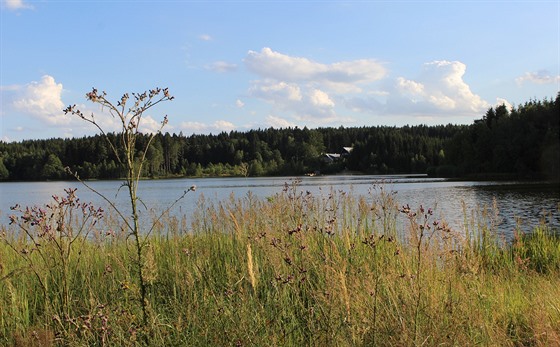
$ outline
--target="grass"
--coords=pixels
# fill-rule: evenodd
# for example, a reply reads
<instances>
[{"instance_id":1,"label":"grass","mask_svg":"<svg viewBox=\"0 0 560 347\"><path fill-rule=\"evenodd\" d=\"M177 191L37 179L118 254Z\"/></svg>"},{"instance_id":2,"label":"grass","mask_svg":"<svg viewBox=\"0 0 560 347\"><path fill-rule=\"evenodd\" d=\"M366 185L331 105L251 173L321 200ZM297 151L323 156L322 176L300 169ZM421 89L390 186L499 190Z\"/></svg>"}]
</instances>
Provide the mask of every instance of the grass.
<instances>
[{"instance_id":1,"label":"grass","mask_svg":"<svg viewBox=\"0 0 560 347\"><path fill-rule=\"evenodd\" d=\"M296 184L287 184L283 191L267 199L258 199L251 195L219 202L200 200L196 212L189 221L168 216L156 226L156 232L151 236L143 259L150 321L143 326L129 241L111 216L107 214L79 237L62 270L56 248L49 249L48 239L42 246L45 251L22 254L21 250L34 248L15 225L2 227L4 242L0 244L0 345L33 346L134 346L138 345L245 346L560 346L560 240L545 224L536 226L532 235L517 234L512 242L503 242L498 235L494 221L497 206L470 214L462 230L452 230L441 220L436 220L428 208L396 206L395 193L385 191L383 186L373 186L369 196L360 197L334 190L323 192L317 196L299 190ZM73 216L74 229L84 224Z\"/></svg>"}]
</instances>

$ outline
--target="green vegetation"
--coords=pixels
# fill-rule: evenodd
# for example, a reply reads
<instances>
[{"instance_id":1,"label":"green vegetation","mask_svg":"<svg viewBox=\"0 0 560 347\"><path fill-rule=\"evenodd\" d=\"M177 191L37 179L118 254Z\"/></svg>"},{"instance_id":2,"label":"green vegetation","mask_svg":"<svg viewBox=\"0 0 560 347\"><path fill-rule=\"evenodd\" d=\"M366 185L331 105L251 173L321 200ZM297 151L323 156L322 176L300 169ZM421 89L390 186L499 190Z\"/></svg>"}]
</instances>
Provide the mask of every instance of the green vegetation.
<instances>
[{"instance_id":1,"label":"green vegetation","mask_svg":"<svg viewBox=\"0 0 560 347\"><path fill-rule=\"evenodd\" d=\"M149 322L143 323L142 308L137 301L141 290L126 228L120 218L78 201L72 189L43 208L17 208L9 226L2 226L0 249L0 345L130 346L149 345L228 346L417 346L423 345L547 346L560 345L560 238L543 224L536 226L532 235L519 234L508 244L500 239L494 227L495 206L487 210L466 212L463 230L451 230L443 220L436 220L430 208L397 206L394 193L373 185L369 197L335 190L316 196L298 189L297 182L291 182L284 190L264 200L249 195L213 203L201 198L192 219L168 215L156 222L154 232L147 238L142 262Z\"/></svg>"},{"instance_id":2,"label":"green vegetation","mask_svg":"<svg viewBox=\"0 0 560 347\"><path fill-rule=\"evenodd\" d=\"M84 139L32 141L0 145L0 179L61 179L70 173L89 188L82 178L123 177L130 201L130 212L121 211L109 198L97 192L112 209L108 213L78 199L73 188L43 207L13 207L9 225L0 227L0 345L80 346L247 345L302 346L397 346L446 345L547 346L560 344L560 237L543 222L529 236L518 232L510 243L501 240L496 229L497 205L490 210L466 212L462 230L451 230L443 220L435 220L431 208L396 206L395 193L374 184L368 197L332 189L317 196L299 190L297 181L286 184L284 190L266 199L258 199L249 193L243 198L211 203L201 197L191 220L169 214L172 204L146 225L140 225L137 190L141 176L204 174L223 175L224 165L238 175L304 172L320 167L324 170L356 169L367 172L418 172L436 164L439 170L478 174L500 169L500 165L466 168L453 161L457 152L445 153L444 146L472 139L473 149L495 144L499 155L509 152L508 142L498 142L500 126L527 121L533 107L543 123L529 133L535 147L516 162L517 174L557 175L557 164L534 167L534 155L541 153L541 160L554 159L558 152L558 123L548 122L560 115L549 112L560 105L560 101L527 104L510 115L504 107L492 110L472 127L428 127L337 129L290 129L185 137L166 134L141 135L138 130L144 112L159 103L173 99L165 88L124 96L115 104L93 89L86 98L105 107L122 125L121 134L106 134L94 118L71 106L64 111L96 126L102 135ZM351 140L354 149L346 158L327 165L320 156L323 151L343 146ZM478 127L486 127L487 137L472 137ZM535 137L545 128L547 133L541 141ZM468 160L496 159L466 156Z\"/></svg>"},{"instance_id":3,"label":"green vegetation","mask_svg":"<svg viewBox=\"0 0 560 347\"><path fill-rule=\"evenodd\" d=\"M347 170L372 174L427 173L433 176L481 178L490 177L560 179L560 95L554 100L530 101L511 110L502 105L488 110L485 115L471 125L409 126L401 127L373 126L354 128L309 128L263 129L240 132L234 131L212 135L155 134L155 136L138 134L135 150L141 152L149 144L141 174L145 177L298 175L318 171L327 174ZM0 180L26 180L69 179L64 167L68 167L85 179L105 179L126 177L125 172L105 139L105 135L122 151L118 140L122 134L109 133L90 137L66 139L31 140L14 143L0 142ZM353 147L352 152L341 161L325 162L324 153L342 153L344 147Z\"/></svg>"}]
</instances>

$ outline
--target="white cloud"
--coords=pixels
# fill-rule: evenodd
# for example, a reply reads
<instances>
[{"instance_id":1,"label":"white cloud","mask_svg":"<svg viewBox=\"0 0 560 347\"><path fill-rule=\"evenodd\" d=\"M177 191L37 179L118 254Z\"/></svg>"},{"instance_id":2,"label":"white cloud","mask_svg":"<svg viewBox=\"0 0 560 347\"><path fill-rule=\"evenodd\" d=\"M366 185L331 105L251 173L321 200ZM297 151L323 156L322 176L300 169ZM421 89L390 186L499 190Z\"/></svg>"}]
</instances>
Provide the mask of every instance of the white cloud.
<instances>
[{"instance_id":1,"label":"white cloud","mask_svg":"<svg viewBox=\"0 0 560 347\"><path fill-rule=\"evenodd\" d=\"M311 105L318 107L324 107L331 108L335 106L335 104L330 98L327 93L317 89L313 89L309 94L309 97Z\"/></svg>"},{"instance_id":2,"label":"white cloud","mask_svg":"<svg viewBox=\"0 0 560 347\"><path fill-rule=\"evenodd\" d=\"M560 83L560 75L553 76L549 73L551 72L543 70L536 72L528 72L521 76L516 79L517 85L521 85L527 82L538 84L545 84Z\"/></svg>"},{"instance_id":3,"label":"white cloud","mask_svg":"<svg viewBox=\"0 0 560 347\"><path fill-rule=\"evenodd\" d=\"M462 122L468 122L478 117L489 108L490 104L471 91L470 87L463 79L466 69L466 65L458 61L434 61L425 64L418 78L410 79L399 77L394 80L393 85L388 84L386 94L375 93L365 96L358 95L347 99L345 105L354 111L368 113L380 116L412 116L411 121L425 122L437 119L441 122L447 122L441 118L458 119L452 117L460 117Z\"/></svg>"},{"instance_id":4,"label":"white cloud","mask_svg":"<svg viewBox=\"0 0 560 347\"><path fill-rule=\"evenodd\" d=\"M477 112L484 111L489 105L477 95L472 92L469 86L463 81L463 77L466 71L466 65L458 61L435 61L424 64L424 69L420 78L425 87L424 94L424 100L435 106L436 110L441 111L448 111L452 110L462 112Z\"/></svg>"},{"instance_id":5,"label":"white cloud","mask_svg":"<svg viewBox=\"0 0 560 347\"><path fill-rule=\"evenodd\" d=\"M414 82L416 81L407 80L402 77L398 77L396 81L396 85L397 89L401 91L404 94L408 94L413 98L418 95L422 95L424 92L424 86L422 83Z\"/></svg>"},{"instance_id":6,"label":"white cloud","mask_svg":"<svg viewBox=\"0 0 560 347\"><path fill-rule=\"evenodd\" d=\"M219 120L215 122L214 121L213 126L217 129L218 129L226 131L226 130L229 131L234 129L235 127L236 126L232 123L227 121L221 120Z\"/></svg>"},{"instance_id":7,"label":"white cloud","mask_svg":"<svg viewBox=\"0 0 560 347\"><path fill-rule=\"evenodd\" d=\"M272 80L266 80L262 81L254 81L252 86L249 91L250 95L259 98L281 105L290 103L302 100L302 96L300 88L297 84L291 84L284 82L276 82Z\"/></svg>"},{"instance_id":8,"label":"white cloud","mask_svg":"<svg viewBox=\"0 0 560 347\"><path fill-rule=\"evenodd\" d=\"M33 6L28 4L21 0L6 0L4 1L5 7L11 10L29 9L33 9Z\"/></svg>"},{"instance_id":9,"label":"white cloud","mask_svg":"<svg viewBox=\"0 0 560 347\"><path fill-rule=\"evenodd\" d=\"M276 52L269 48L264 48L259 52L249 51L244 61L247 68L260 77L252 82L249 88L249 96L264 100L273 105L272 114L285 116L286 112L292 119L304 122L327 124L344 121L351 121L354 116L351 112L381 116L412 117L420 121L430 120L444 117L468 122L486 111L490 104L472 91L470 86L463 79L466 72L466 66L463 62L441 60L425 63L418 76L414 78L400 77L389 79L384 65L373 59L365 59L324 64L302 57L295 57Z\"/></svg>"},{"instance_id":10,"label":"white cloud","mask_svg":"<svg viewBox=\"0 0 560 347\"><path fill-rule=\"evenodd\" d=\"M199 36L199 39L203 41L209 41L213 40L212 36L211 36L207 34L203 34Z\"/></svg>"},{"instance_id":11,"label":"white cloud","mask_svg":"<svg viewBox=\"0 0 560 347\"><path fill-rule=\"evenodd\" d=\"M268 127L279 128L285 128L294 127L297 125L285 119L278 117L270 115L266 117L266 122Z\"/></svg>"},{"instance_id":12,"label":"white cloud","mask_svg":"<svg viewBox=\"0 0 560 347\"><path fill-rule=\"evenodd\" d=\"M308 83L316 85L328 86L333 89L354 91L358 89L357 84L370 83L382 79L386 74L386 69L382 64L372 59L365 59L350 61L339 62L331 64L326 64L315 62L306 58L298 57L293 57L273 51L272 49L265 47L259 52L249 51L244 61L248 69L253 72L266 79L273 79L278 81Z\"/></svg>"},{"instance_id":13,"label":"white cloud","mask_svg":"<svg viewBox=\"0 0 560 347\"><path fill-rule=\"evenodd\" d=\"M242 100L238 99L237 98L235 105L236 103L236 107L238 108L242 108L246 105L245 104Z\"/></svg>"},{"instance_id":14,"label":"white cloud","mask_svg":"<svg viewBox=\"0 0 560 347\"><path fill-rule=\"evenodd\" d=\"M235 64L231 64L226 62L220 61L210 64L205 66L206 69L209 70L222 73L225 72L231 72L237 70L237 65Z\"/></svg>"},{"instance_id":15,"label":"white cloud","mask_svg":"<svg viewBox=\"0 0 560 347\"><path fill-rule=\"evenodd\" d=\"M266 101L272 104L277 112L284 111L291 113L294 119L310 121L319 121L326 122L336 120L336 115L334 109L335 103L326 92L319 89L306 89L302 91L298 85L293 83L280 82L276 83L270 79L266 81L255 81L249 91L249 95Z\"/></svg>"},{"instance_id":16,"label":"white cloud","mask_svg":"<svg viewBox=\"0 0 560 347\"><path fill-rule=\"evenodd\" d=\"M140 132L148 134L154 134L160 131L160 130L164 131L171 131L173 127L168 124L162 129L162 121L158 121L153 118L154 117L148 116L143 116L140 123L139 130Z\"/></svg>"},{"instance_id":17,"label":"white cloud","mask_svg":"<svg viewBox=\"0 0 560 347\"><path fill-rule=\"evenodd\" d=\"M513 109L513 105L505 99L501 98L497 98L495 103L494 108L498 107L502 105L505 105L508 110L510 111Z\"/></svg>"},{"instance_id":18,"label":"white cloud","mask_svg":"<svg viewBox=\"0 0 560 347\"><path fill-rule=\"evenodd\" d=\"M303 57L295 57L276 52L266 47L259 52L249 51L244 61L247 68L258 75L260 79L251 82L249 89L249 95L266 101L273 105L272 113L288 112L293 119L307 122L324 124L330 122L340 122L347 119L338 116L336 111L337 99L348 93L362 93L364 88L385 77L386 73L385 66L374 59L363 59L337 62L330 64L319 63Z\"/></svg>"},{"instance_id":19,"label":"white cloud","mask_svg":"<svg viewBox=\"0 0 560 347\"><path fill-rule=\"evenodd\" d=\"M180 131L186 134L197 134L218 133L224 131L228 132L236 128L234 124L230 122L223 120L219 120L212 123L192 122L184 122L180 123L178 127Z\"/></svg>"},{"instance_id":20,"label":"white cloud","mask_svg":"<svg viewBox=\"0 0 560 347\"><path fill-rule=\"evenodd\" d=\"M336 115L335 108L335 103L327 93L318 89L313 89L305 93L303 100L294 111L294 118L300 120L319 124L323 124L336 121L341 121L342 119Z\"/></svg>"},{"instance_id":21,"label":"white cloud","mask_svg":"<svg viewBox=\"0 0 560 347\"><path fill-rule=\"evenodd\" d=\"M58 136L71 137L75 136L92 135L99 132L95 126L81 119L77 116L69 114L64 114L64 110L68 104L62 101L63 84L56 82L54 77L45 74L40 81L34 81L24 85L0 86L2 104L0 108L0 118L7 127L9 123L10 133L19 133L18 138L42 138L50 136ZM89 120L92 114L95 120L105 132L122 131L122 126L120 120L114 117L108 112L108 108L103 108L97 104L76 103L76 108L82 112ZM151 115L145 114L140 124L140 131L146 133L154 133L161 129L161 121L160 117L153 118ZM164 130L171 130L173 126L167 125Z\"/></svg>"},{"instance_id":22,"label":"white cloud","mask_svg":"<svg viewBox=\"0 0 560 347\"><path fill-rule=\"evenodd\" d=\"M398 77L392 81L387 81L386 88L382 93L377 92L366 95L355 95L344 100L345 106L356 112L366 113L379 117L391 117L392 121L400 120L409 123L423 123L440 124L449 122L468 124L485 112L492 105L473 92L470 87L463 79L466 69L466 65L458 61L434 61L425 64L419 76L414 79L408 79L404 77Z\"/></svg>"},{"instance_id":23,"label":"white cloud","mask_svg":"<svg viewBox=\"0 0 560 347\"><path fill-rule=\"evenodd\" d=\"M52 76L44 75L40 82L32 82L21 89L21 95L13 102L13 106L18 110L37 117L42 120L50 124L67 124L69 117L63 114L64 104L61 99L61 95L63 88L62 84L56 82Z\"/></svg>"}]
</instances>

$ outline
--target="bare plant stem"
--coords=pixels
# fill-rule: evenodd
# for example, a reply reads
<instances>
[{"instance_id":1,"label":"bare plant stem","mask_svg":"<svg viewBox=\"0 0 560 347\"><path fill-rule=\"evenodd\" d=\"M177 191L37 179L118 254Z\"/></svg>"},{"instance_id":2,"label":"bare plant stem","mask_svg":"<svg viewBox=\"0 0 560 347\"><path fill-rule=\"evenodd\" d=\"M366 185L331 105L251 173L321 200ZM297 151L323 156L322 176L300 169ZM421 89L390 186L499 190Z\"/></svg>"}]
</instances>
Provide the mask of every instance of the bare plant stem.
<instances>
[{"instance_id":1,"label":"bare plant stem","mask_svg":"<svg viewBox=\"0 0 560 347\"><path fill-rule=\"evenodd\" d=\"M377 253L377 247L374 247L374 269L375 273L374 292L374 296L373 319L373 330L372 345L376 346L377 324L377 308L378 310L377 304L379 295L378 294L378 290L380 279L379 265L378 260Z\"/></svg>"},{"instance_id":2,"label":"bare plant stem","mask_svg":"<svg viewBox=\"0 0 560 347\"><path fill-rule=\"evenodd\" d=\"M413 328L415 345L418 345L419 332L418 325L422 291L422 279L421 277L422 273L421 269L422 265L422 250L421 250L424 233L424 228L422 224L420 227L420 233L416 247L416 275L415 273L416 281L416 298L415 302L414 323Z\"/></svg>"}]
</instances>

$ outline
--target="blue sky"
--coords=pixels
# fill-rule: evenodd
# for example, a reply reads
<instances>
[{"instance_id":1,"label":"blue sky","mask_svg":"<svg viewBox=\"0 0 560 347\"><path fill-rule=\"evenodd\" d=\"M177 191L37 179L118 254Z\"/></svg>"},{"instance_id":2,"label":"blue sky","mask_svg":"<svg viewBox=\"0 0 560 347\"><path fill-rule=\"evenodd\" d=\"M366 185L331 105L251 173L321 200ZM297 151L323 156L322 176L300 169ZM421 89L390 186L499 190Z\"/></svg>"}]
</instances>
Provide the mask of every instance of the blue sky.
<instances>
[{"instance_id":1,"label":"blue sky","mask_svg":"<svg viewBox=\"0 0 560 347\"><path fill-rule=\"evenodd\" d=\"M91 135L96 133L92 126L61 112L67 105L76 104L86 111L95 113L108 131L118 130L116 122L84 98L94 86L116 101L124 92L140 92L156 87L168 87L175 100L157 106L144 116L144 131L155 131L166 114L170 122L163 131L188 135L255 128L402 125L471 124L474 119L481 118L488 108L499 104L518 105L532 99L554 98L560 89L560 1L182 1L48 1L2 0L0 23L0 141Z\"/></svg>"}]
</instances>

